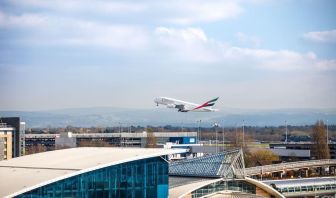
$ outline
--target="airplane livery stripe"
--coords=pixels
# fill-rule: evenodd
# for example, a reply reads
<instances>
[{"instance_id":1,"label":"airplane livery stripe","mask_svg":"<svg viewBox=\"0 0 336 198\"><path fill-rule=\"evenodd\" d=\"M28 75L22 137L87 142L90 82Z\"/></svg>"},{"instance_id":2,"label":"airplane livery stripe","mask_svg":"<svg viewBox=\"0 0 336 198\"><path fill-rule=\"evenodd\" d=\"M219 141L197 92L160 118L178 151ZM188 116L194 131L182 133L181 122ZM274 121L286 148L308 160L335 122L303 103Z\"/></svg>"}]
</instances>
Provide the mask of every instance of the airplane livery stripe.
<instances>
[{"instance_id":1,"label":"airplane livery stripe","mask_svg":"<svg viewBox=\"0 0 336 198\"><path fill-rule=\"evenodd\" d=\"M205 103L200 106L193 109L194 110L195 110L205 107L212 106L216 103L214 102L218 100L218 97Z\"/></svg>"},{"instance_id":2,"label":"airplane livery stripe","mask_svg":"<svg viewBox=\"0 0 336 198\"><path fill-rule=\"evenodd\" d=\"M198 107L194 108L194 110L196 110L204 107L208 105L208 102Z\"/></svg>"}]
</instances>

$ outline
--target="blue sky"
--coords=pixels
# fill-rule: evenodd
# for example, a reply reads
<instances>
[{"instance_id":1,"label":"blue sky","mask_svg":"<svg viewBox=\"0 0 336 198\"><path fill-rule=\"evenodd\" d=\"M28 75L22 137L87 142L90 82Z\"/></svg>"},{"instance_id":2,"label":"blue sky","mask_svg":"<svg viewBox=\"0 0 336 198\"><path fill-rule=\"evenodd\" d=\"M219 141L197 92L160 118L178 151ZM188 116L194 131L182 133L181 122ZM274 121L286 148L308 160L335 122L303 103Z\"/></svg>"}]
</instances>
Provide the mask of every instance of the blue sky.
<instances>
[{"instance_id":1,"label":"blue sky","mask_svg":"<svg viewBox=\"0 0 336 198\"><path fill-rule=\"evenodd\" d=\"M153 98L159 96L168 96L200 103L211 98L220 97L218 107L228 107L248 109L309 108L336 108L336 28L335 1L319 0L281 0L210 0L134 1L128 0L118 1L96 0L98 1L53 0L2 0L0 6L0 110L42 110L66 108L106 106L140 108L153 108Z\"/></svg>"}]
</instances>

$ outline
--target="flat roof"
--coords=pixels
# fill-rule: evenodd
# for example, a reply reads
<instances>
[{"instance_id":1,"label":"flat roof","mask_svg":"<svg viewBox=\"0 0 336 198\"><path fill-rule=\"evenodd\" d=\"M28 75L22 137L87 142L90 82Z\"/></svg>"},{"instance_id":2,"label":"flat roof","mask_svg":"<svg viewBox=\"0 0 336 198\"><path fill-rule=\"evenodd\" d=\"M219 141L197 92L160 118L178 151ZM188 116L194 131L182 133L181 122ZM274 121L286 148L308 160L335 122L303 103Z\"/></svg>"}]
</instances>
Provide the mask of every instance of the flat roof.
<instances>
[{"instance_id":1,"label":"flat roof","mask_svg":"<svg viewBox=\"0 0 336 198\"><path fill-rule=\"evenodd\" d=\"M65 149L40 153L11 159L4 161L0 161L0 197L9 196L14 196L31 190L44 185L63 179L83 173L117 164L142 159L186 152L186 149L170 149L148 148L140 148L90 147L81 147L79 148Z\"/></svg>"}]
</instances>

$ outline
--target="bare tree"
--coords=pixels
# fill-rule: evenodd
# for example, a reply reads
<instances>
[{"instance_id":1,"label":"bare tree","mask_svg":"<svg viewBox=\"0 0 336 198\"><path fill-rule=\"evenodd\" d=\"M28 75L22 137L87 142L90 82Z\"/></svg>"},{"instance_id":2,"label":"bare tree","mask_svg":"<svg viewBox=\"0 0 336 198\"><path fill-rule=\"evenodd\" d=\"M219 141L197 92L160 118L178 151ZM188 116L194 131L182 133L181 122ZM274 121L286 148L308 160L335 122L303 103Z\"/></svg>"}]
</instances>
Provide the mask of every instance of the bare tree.
<instances>
[{"instance_id":1,"label":"bare tree","mask_svg":"<svg viewBox=\"0 0 336 198\"><path fill-rule=\"evenodd\" d=\"M246 155L244 155L244 159L247 167L262 165L272 164L273 161L277 161L279 160L279 156L273 153L272 151L264 149L260 149L255 151L246 153Z\"/></svg>"},{"instance_id":2,"label":"bare tree","mask_svg":"<svg viewBox=\"0 0 336 198\"><path fill-rule=\"evenodd\" d=\"M26 152L26 155L38 153L45 152L47 151L47 147L41 144L36 144L34 145L33 145L29 147L28 148Z\"/></svg>"},{"instance_id":3,"label":"bare tree","mask_svg":"<svg viewBox=\"0 0 336 198\"><path fill-rule=\"evenodd\" d=\"M78 147L113 147L112 145L105 141L101 140L82 140L78 143Z\"/></svg>"},{"instance_id":4,"label":"bare tree","mask_svg":"<svg viewBox=\"0 0 336 198\"><path fill-rule=\"evenodd\" d=\"M146 147L149 148L156 148L157 144L156 137L155 137L152 129L150 128L148 128L147 131L147 143Z\"/></svg>"},{"instance_id":5,"label":"bare tree","mask_svg":"<svg viewBox=\"0 0 336 198\"><path fill-rule=\"evenodd\" d=\"M247 149L249 143L256 141L251 133L243 133L243 131L242 130L238 130L234 132L228 135L231 135L227 138L232 142L231 147L238 148L243 148L244 150Z\"/></svg>"},{"instance_id":6,"label":"bare tree","mask_svg":"<svg viewBox=\"0 0 336 198\"><path fill-rule=\"evenodd\" d=\"M317 121L313 128L312 139L313 143L312 148L312 156L316 158L314 159L330 159L330 153L329 148L327 142L327 138L325 126L323 122L324 121Z\"/></svg>"}]
</instances>

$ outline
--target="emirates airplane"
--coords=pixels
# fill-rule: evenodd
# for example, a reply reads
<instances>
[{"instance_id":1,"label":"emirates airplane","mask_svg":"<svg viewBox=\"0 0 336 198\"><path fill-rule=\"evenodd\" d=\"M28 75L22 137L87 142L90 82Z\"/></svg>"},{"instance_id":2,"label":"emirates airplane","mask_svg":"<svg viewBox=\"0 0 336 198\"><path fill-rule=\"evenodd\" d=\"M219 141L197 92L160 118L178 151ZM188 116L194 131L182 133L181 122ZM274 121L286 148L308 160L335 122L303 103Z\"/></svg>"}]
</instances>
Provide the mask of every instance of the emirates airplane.
<instances>
[{"instance_id":1,"label":"emirates airplane","mask_svg":"<svg viewBox=\"0 0 336 198\"><path fill-rule=\"evenodd\" d=\"M218 99L218 97L209 101L208 101L201 105L188 102L171 98L165 97L157 97L159 98L155 98L154 101L158 107L159 103L161 105L166 105L168 109L169 108L174 108L178 109L178 112L190 112L188 111L195 112L211 112L218 111L218 109L213 109L212 107Z\"/></svg>"}]
</instances>

